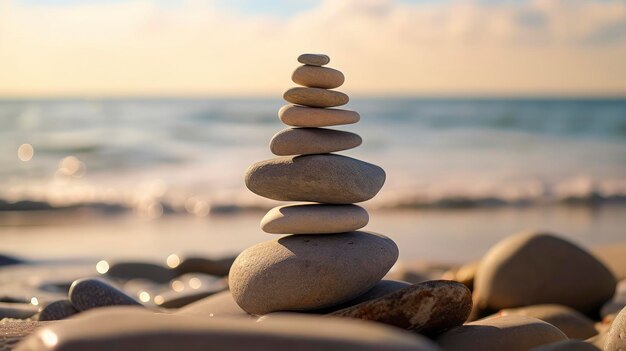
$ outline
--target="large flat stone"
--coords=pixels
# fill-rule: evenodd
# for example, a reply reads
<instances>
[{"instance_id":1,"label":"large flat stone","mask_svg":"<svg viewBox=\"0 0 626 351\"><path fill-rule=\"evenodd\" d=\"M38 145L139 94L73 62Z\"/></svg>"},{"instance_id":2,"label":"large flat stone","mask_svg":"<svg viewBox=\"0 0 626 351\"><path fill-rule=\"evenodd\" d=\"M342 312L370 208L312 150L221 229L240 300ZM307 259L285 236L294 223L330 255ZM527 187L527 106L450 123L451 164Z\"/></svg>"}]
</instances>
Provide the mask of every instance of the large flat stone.
<instances>
[{"instance_id":1,"label":"large flat stone","mask_svg":"<svg viewBox=\"0 0 626 351\"><path fill-rule=\"evenodd\" d=\"M292 235L261 243L244 250L235 261L230 271L229 280L230 289L236 302L248 313L260 315L277 311L299 311L319 309L336 305L354 298L374 287L396 261L398 256L398 248L392 240L379 234L358 231L334 235L317 234L311 235Z\"/></svg>"},{"instance_id":2,"label":"large flat stone","mask_svg":"<svg viewBox=\"0 0 626 351\"><path fill-rule=\"evenodd\" d=\"M267 198L283 201L305 201L338 204L347 204L365 201L374 197L383 186L385 179L385 173L383 169L375 165L352 158L333 154L326 154L322 155L288 156L258 162L250 166L246 172L245 181L247 186L252 192Z\"/></svg>"},{"instance_id":3,"label":"large flat stone","mask_svg":"<svg viewBox=\"0 0 626 351\"><path fill-rule=\"evenodd\" d=\"M326 67L319 67L308 65L304 65L297 68L292 75L292 81L303 86L310 87L328 89L333 89L342 85L345 79L344 75L340 71Z\"/></svg>"}]
</instances>

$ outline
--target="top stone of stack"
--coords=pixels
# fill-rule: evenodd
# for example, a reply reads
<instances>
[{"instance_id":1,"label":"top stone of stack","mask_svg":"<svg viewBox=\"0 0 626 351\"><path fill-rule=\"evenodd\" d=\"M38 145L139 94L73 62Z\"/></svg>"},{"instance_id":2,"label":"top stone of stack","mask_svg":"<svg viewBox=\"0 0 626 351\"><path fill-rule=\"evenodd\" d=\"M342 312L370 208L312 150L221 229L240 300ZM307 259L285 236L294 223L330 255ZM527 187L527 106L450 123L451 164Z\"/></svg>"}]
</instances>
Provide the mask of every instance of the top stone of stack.
<instances>
[{"instance_id":1,"label":"top stone of stack","mask_svg":"<svg viewBox=\"0 0 626 351\"><path fill-rule=\"evenodd\" d=\"M329 63L331 61L330 60L329 56L321 54L303 54L298 57L298 62L299 62L306 65L317 66L323 66Z\"/></svg>"}]
</instances>

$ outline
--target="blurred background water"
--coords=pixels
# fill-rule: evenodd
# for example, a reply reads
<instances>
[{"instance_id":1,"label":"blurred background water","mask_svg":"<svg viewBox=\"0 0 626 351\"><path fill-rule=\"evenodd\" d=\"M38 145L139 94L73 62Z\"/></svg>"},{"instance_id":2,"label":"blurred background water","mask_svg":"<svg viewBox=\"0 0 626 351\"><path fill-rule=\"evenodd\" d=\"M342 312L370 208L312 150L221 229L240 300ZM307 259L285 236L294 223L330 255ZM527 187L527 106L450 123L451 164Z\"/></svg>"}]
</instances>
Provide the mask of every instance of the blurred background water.
<instances>
[{"instance_id":1,"label":"blurred background water","mask_svg":"<svg viewBox=\"0 0 626 351\"><path fill-rule=\"evenodd\" d=\"M276 114L283 102L278 99L92 99L0 100L0 231L4 231L5 250L33 256L41 255L24 238L25 233L41 242L76 231L91 231L93 246L84 245L80 253L59 247L46 251L48 255L141 254L139 247L119 252L117 240L108 245L109 232L124 232L125 242L147 243L151 231L164 232L168 225L154 226L168 221L198 237L183 244L195 249L213 228L232 233L231 243L215 238L210 250L235 250L268 238L256 227L263 210L279 203L258 197L245 188L242 174L251 163L272 157L268 145L273 134L284 128ZM404 243L407 257L444 256L452 238L456 238L461 259L471 257L472 238L477 239L476 254L512 230L536 227L565 231L591 244L625 239L621 221L626 212L626 99L546 99L353 98L348 107L361 113L360 123L336 128L361 134L364 145L341 153L382 166L387 171L387 182L377 198L362 205L372 211L372 226ZM424 232L437 234L429 239L429 250L410 248ZM161 238L146 255L164 254L173 247ZM99 225L115 221L127 224L113 228ZM246 218L235 225L233 220L215 219L226 215L230 218ZM62 235L55 225L63 224Z\"/></svg>"}]
</instances>

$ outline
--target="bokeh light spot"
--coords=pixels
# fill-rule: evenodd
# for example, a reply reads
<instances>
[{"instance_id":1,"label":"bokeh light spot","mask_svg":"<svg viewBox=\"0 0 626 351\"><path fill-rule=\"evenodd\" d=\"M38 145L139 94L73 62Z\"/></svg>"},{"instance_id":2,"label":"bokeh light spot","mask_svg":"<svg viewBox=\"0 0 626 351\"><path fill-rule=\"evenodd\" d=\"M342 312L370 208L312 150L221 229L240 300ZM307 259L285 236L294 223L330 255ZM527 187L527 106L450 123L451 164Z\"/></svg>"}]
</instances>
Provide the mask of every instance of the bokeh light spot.
<instances>
[{"instance_id":1,"label":"bokeh light spot","mask_svg":"<svg viewBox=\"0 0 626 351\"><path fill-rule=\"evenodd\" d=\"M23 144L19 146L17 153L19 159L24 162L27 162L31 160L34 154L34 149L32 145L30 144Z\"/></svg>"}]
</instances>

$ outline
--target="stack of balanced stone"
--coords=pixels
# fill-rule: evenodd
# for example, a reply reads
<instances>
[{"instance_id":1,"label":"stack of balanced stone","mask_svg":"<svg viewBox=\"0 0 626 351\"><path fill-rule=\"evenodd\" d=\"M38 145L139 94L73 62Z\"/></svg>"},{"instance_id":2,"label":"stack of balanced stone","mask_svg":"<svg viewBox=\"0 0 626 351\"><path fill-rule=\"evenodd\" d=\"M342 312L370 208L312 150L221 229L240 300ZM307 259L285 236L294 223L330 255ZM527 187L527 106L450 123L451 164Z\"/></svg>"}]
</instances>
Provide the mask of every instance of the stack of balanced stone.
<instances>
[{"instance_id":1,"label":"stack of balanced stone","mask_svg":"<svg viewBox=\"0 0 626 351\"><path fill-rule=\"evenodd\" d=\"M377 284L397 260L399 250L393 241L382 235L358 230L368 223L369 217L365 209L353 204L374 198L385 182L385 171L380 167L352 158L332 153L358 147L361 143L361 137L353 133L319 127L351 124L359 121L359 114L353 111L331 108L346 104L349 99L346 94L333 90L344 83L344 75L335 69L324 67L330 60L327 55L305 54L297 58L302 65L293 72L292 81L303 86L289 89L284 94L284 99L291 103L280 109L279 116L282 122L291 127L276 134L270 142L270 150L279 157L253 164L246 172L245 180L248 188L258 195L275 200L306 202L277 207L269 211L261 222L261 229L270 234L290 234L248 248L239 255L230 270L229 283L233 298L247 313L261 315L276 311L303 311L331 307L355 298L366 292Z\"/></svg>"}]
</instances>

